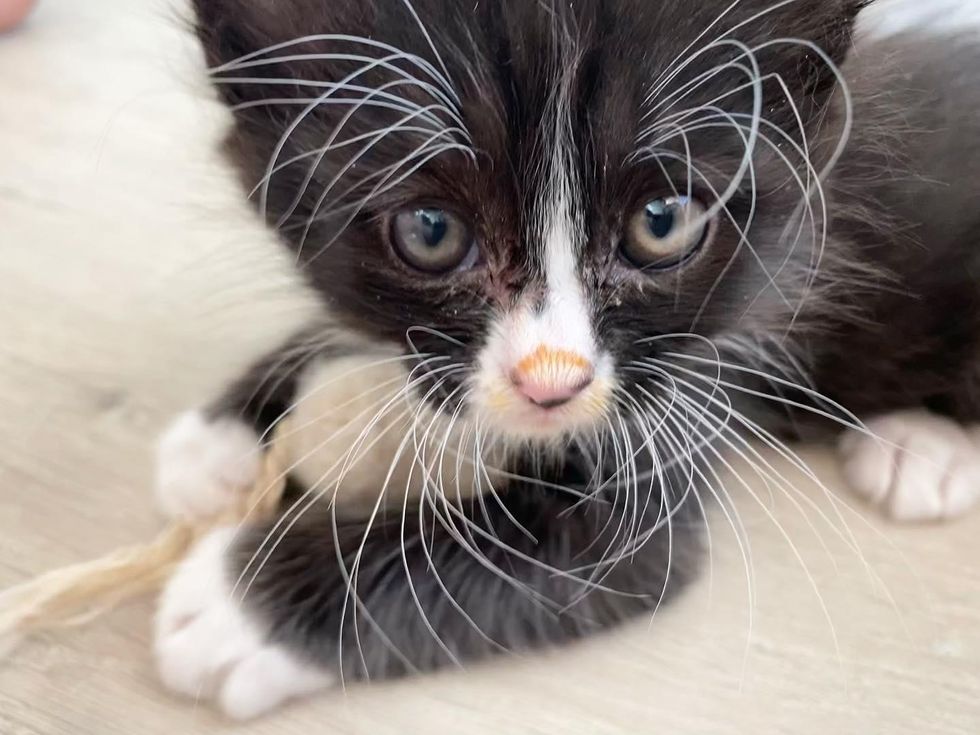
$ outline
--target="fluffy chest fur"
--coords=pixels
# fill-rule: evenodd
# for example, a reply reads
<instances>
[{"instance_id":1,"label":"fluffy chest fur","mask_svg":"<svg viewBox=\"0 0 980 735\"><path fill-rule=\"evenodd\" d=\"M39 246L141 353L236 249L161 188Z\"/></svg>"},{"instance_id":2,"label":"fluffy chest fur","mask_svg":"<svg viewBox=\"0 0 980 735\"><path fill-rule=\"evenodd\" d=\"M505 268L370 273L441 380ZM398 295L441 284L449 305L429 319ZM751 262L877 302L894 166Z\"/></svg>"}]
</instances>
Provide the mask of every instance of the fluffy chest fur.
<instances>
[{"instance_id":1,"label":"fluffy chest fur","mask_svg":"<svg viewBox=\"0 0 980 735\"><path fill-rule=\"evenodd\" d=\"M458 417L447 416L424 403L419 405L405 388L413 379L403 360L389 359L381 364L375 359L354 357L339 359L316 359L303 369L297 383L297 406L275 438L286 443L292 463L289 471L303 488L317 488L321 499L333 504L342 517L361 517L422 502L440 502L443 495L458 503L493 484L499 489L507 485L498 468L505 463L501 452L488 446L487 438L466 429Z\"/></svg>"}]
</instances>

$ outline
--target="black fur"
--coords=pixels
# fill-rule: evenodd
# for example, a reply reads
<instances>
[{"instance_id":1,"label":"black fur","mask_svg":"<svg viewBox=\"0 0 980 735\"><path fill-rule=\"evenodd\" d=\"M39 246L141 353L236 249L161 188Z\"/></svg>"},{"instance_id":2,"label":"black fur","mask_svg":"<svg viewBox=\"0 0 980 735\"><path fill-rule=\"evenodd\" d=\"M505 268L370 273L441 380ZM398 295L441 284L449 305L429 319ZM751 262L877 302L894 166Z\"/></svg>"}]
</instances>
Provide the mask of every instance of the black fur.
<instances>
[{"instance_id":1,"label":"black fur","mask_svg":"<svg viewBox=\"0 0 980 735\"><path fill-rule=\"evenodd\" d=\"M833 337L807 341L800 349L812 353L817 385L862 416L921 405L969 423L980 419L980 206L980 119L974 113L980 106L980 44L968 34L927 42L910 35L879 43L856 54L847 71L855 101L856 127L849 150L832 179L835 222L832 230L855 259L878 271L872 290L862 289L840 295L862 318L827 320Z\"/></svg>"},{"instance_id":2,"label":"black fur","mask_svg":"<svg viewBox=\"0 0 980 735\"><path fill-rule=\"evenodd\" d=\"M414 0L458 94L476 157L453 151L437 157L356 212L317 217L319 194L350 160L349 149L328 154L304 190L306 165L287 165L270 178L267 213L321 295L332 322L407 352L418 348L470 364L494 316L543 286L542 244L535 226L537 193L545 184L556 87L566 87L588 244L580 265L601 345L616 357L620 384L636 399L651 377L629 369L632 361L670 360L679 351L694 359L663 370L694 385L680 389L712 419L680 418L677 429L696 435L724 421L714 377L771 397L750 400L736 387L725 398L772 430L798 427L801 417L786 414L780 399L810 401L807 391L698 361L718 357L798 384L811 379L822 393L863 414L922 404L969 419L980 418L978 191L980 165L958 141L980 139L974 112L980 99L973 78L948 64L950 54L906 39L866 50L846 67L856 99L856 128L845 157L827 186L829 221L818 217L794 249L783 233L801 197L792 177L808 173L790 145L759 145L753 156L754 194L746 178L728 203L709 248L683 269L651 275L629 267L615 252L625 221L646 201L687 183L687 166L667 157L662 164L633 157L650 86L731 1L580 0L573 2ZM701 515L685 489L705 464L700 456L650 490L643 510L630 516L602 481L617 474L608 461L587 460L588 446L545 470L529 460L513 468L568 489L566 493L531 482L512 486L501 501L480 499L458 513L512 550L507 551L482 536L461 539L432 517L432 509L383 516L372 527L313 514L301 520L257 573L244 604L267 625L271 638L352 678L396 675L509 650L552 644L607 627L651 608L687 574L699 546L692 526ZM199 35L215 68L274 44L313 34L350 34L386 43L441 66L402 0L196 0ZM247 69L268 83L234 81L245 73L218 69L217 90L237 111L227 150L249 190L266 175L269 158L303 106L289 101L323 94L295 80L338 81L362 62L306 58ZM758 52L767 120L800 143L799 113L815 172L829 161L844 121L844 103L830 65L807 45L779 43ZM416 202L435 203L471 220L485 252L480 267L432 280L411 272L390 250L385 225L389 211ZM853 18L864 3L850 0L799 0L752 21L772 0L746 0L726 18L725 29L746 22L732 37L752 47L785 36L813 42L840 64L850 49ZM703 176L692 183L705 200L728 184L740 163L745 140L730 129L709 127L668 143L670 152L691 156ZM602 575L603 587L589 590L558 575L601 562L624 516L652 538ZM268 409L255 404L270 370L263 366L219 405L245 411L264 429L290 404L288 377L277 383ZM322 146L349 108L322 106L291 132L278 158L282 162ZM358 179L399 160L420 143L417 137L396 134L358 160ZM744 83L746 76L734 67L695 89L685 105L707 104ZM365 109L346 123L344 136L356 136L398 121L399 113L382 107ZM684 69L665 92L740 54L734 46L718 46ZM247 562L269 529L259 527L241 542L238 569L253 574ZM730 115L751 112L752 89L723 98ZM368 88L398 79L390 69L377 68L359 80ZM328 53L332 45L310 39L287 54ZM361 548L356 606L345 576ZM640 343L641 338L688 332L716 343L709 349L695 337ZM370 193L362 184L337 197L339 210ZM960 47L962 69L980 68L976 47ZM398 92L420 105L432 104L431 94L408 86ZM819 230L831 227L818 270ZM574 492L596 493L595 502L578 507ZM751 223L749 248L736 227ZM663 456L678 455L678 447L660 446ZM430 83L433 76L400 62ZM422 325L446 336L411 331Z\"/></svg>"},{"instance_id":3,"label":"black fur","mask_svg":"<svg viewBox=\"0 0 980 735\"><path fill-rule=\"evenodd\" d=\"M600 338L618 355L640 337L686 330L723 271L733 274L716 288L702 317L704 333L720 332L739 309L748 283L755 287L765 276L748 252L732 259L740 236L725 220L708 257L683 273L683 299L675 299L676 277L640 278L612 254L609 244L620 236L624 220L652 196L672 190L663 168L651 161L626 164L643 123L643 100L652 82L725 6L716 3L654 3L638 0L549 5L521 0L477 3L475 12L455 2L431 1L414 4L429 25L462 101L461 110L479 156L475 165L460 153L437 157L385 196L372 199L349 224L346 216L318 218L307 232L306 221L316 212L320 193L353 155L347 148L326 157L298 205L292 206L307 173L308 160L281 170L271 179L267 215L272 223L291 212L280 231L338 320L356 329L396 343L404 342L406 331L421 324L460 341L456 349L437 337L415 334L417 349L467 358L479 347L492 315L541 285L543 267L534 209L553 140L552 104L556 82L566 70L571 76L571 98L589 252L582 268L599 304L617 303L618 308L597 308ZM199 4L200 27L209 63L218 66L251 51L312 34L346 34L369 37L430 59L433 55L401 0L338 2L295 0L282 4L211 0ZM485 251L486 266L440 279L421 279L392 254L385 234L387 211L418 201L434 202L464 214L474 222ZM807 13L791 6L747 27L739 40L754 45L777 34L814 40L840 62L847 50L854 2L806 2ZM345 79L361 62L293 61L216 75L219 90L232 106L268 98L308 98L324 91L289 83L256 85L227 81L244 76L325 82ZM264 178L271 154L303 106L263 105L239 109L228 147L249 190ZM800 48L785 45L759 52L763 72L782 74L811 128L817 126L833 86L826 66ZM688 140L713 187L724 189L740 156L738 136L711 128ZM785 187L785 166L765 149L756 161L759 195L768 202L755 228L779 225L799 197ZM350 108L325 105L291 133L278 161L320 148ZM401 159L420 143L418 136L394 135L358 161L358 178ZM400 115L386 109L362 109L343 129L346 137L395 123ZM745 80L733 70L698 88L690 103L705 103ZM678 87L739 51L727 46L687 67L674 84ZM787 102L768 90L773 121L786 127L792 119ZM726 20L731 26L748 20L769 4L748 1ZM358 80L366 87L396 82L397 76L384 69ZM287 50L290 56L338 50L312 41ZM750 205L745 191L729 204L737 219L743 220ZM434 102L426 93L399 88L399 93L422 106ZM784 251L775 243L759 256L768 264L781 261ZM751 111L747 92L731 99L731 110ZM677 183L687 176L683 165L667 162L667 170ZM342 206L366 195L363 186L340 200Z\"/></svg>"},{"instance_id":4,"label":"black fur","mask_svg":"<svg viewBox=\"0 0 980 735\"><path fill-rule=\"evenodd\" d=\"M662 501L655 498L636 516L609 492L598 502L582 504L571 493L518 482L500 500L464 502L459 511L472 525L453 519L463 542L433 518L432 508L386 515L367 529L363 521L335 520L325 508L306 513L270 555L265 540L272 525L251 529L238 545L233 573L250 585L246 603L269 630L271 640L283 643L306 659L342 673L345 680L377 679L457 665L498 653L554 645L603 630L661 605L692 576L700 555L698 529L703 522L696 502L680 503L686 477L676 476ZM562 470L536 476L572 490L595 489L594 467L571 455ZM624 544L622 518L634 520L638 551L618 561L608 551ZM356 568L357 580L352 586L348 575ZM260 571L253 554L265 561Z\"/></svg>"}]
</instances>

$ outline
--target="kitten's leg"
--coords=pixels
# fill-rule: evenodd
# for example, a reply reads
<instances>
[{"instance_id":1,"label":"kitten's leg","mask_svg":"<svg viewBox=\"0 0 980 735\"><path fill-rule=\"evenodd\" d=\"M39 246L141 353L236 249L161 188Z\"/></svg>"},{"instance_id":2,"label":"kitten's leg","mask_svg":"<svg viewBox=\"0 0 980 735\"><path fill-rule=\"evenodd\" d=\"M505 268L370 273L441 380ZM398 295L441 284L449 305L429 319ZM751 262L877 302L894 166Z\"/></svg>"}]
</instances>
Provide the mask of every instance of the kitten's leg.
<instances>
[{"instance_id":1,"label":"kitten's leg","mask_svg":"<svg viewBox=\"0 0 980 735\"><path fill-rule=\"evenodd\" d=\"M848 431L840 441L840 451L845 479L857 493L880 507L894 519L904 521L936 521L960 516L980 500L980 427L965 427L953 420L921 410L894 413L868 422L867 426L878 438L853 430Z\"/></svg>"},{"instance_id":2,"label":"kitten's leg","mask_svg":"<svg viewBox=\"0 0 980 735\"><path fill-rule=\"evenodd\" d=\"M259 470L261 459L260 438L289 408L294 397L299 374L306 363L315 353L308 338L299 336L280 350L259 361L208 407L187 412L178 418L163 434L158 445L156 463L156 495L160 508L171 517L195 520L212 517L232 506L251 486Z\"/></svg>"},{"instance_id":3,"label":"kitten's leg","mask_svg":"<svg viewBox=\"0 0 980 735\"><path fill-rule=\"evenodd\" d=\"M682 505L668 525L657 493L636 528L639 537L657 527L633 552L621 556L623 514L633 508L600 501L586 508L573 508L578 499L523 486L484 503L465 503L447 530L426 511L420 524L418 504L377 519L369 529L363 521L333 523L326 509L306 515L283 537L271 526L243 531L227 554L228 532L212 536L193 553L165 594L158 619L156 651L163 680L176 691L217 702L227 714L237 717L256 715L287 700L341 682L390 677L466 663L505 651L520 651L556 644L595 632L655 608L667 591L682 583L698 555L693 502Z\"/></svg>"},{"instance_id":4,"label":"kitten's leg","mask_svg":"<svg viewBox=\"0 0 980 735\"><path fill-rule=\"evenodd\" d=\"M252 718L288 700L329 686L334 680L325 670L303 662L280 646L266 644L262 626L246 617L232 592L231 573L228 568L228 550L234 542L235 529L223 529L213 533L200 542L191 555L178 568L162 596L156 620L155 651L161 680L173 691L197 699L215 699L227 715L236 719Z\"/></svg>"}]
</instances>

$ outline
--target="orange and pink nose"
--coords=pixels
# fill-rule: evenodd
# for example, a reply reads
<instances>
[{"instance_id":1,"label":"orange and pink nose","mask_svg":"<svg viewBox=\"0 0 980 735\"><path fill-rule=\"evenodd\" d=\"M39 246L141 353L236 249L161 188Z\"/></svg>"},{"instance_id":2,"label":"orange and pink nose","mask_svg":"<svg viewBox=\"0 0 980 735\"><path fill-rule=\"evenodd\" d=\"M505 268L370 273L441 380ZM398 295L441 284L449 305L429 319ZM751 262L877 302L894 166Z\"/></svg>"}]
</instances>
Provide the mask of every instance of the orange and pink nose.
<instances>
[{"instance_id":1,"label":"orange and pink nose","mask_svg":"<svg viewBox=\"0 0 980 735\"><path fill-rule=\"evenodd\" d=\"M546 409L556 408L568 403L588 388L594 380L594 368L589 360L575 352L544 346L540 346L532 353L520 360L511 372L511 381L518 392L534 405Z\"/></svg>"}]
</instances>

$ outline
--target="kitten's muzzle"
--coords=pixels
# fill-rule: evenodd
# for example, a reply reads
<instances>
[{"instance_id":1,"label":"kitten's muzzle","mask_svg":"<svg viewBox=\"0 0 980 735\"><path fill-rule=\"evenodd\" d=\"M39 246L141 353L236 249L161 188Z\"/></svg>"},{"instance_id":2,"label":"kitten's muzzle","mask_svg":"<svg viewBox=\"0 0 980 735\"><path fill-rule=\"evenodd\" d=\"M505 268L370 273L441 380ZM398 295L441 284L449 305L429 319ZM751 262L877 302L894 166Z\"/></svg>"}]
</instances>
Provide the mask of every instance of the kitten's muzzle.
<instances>
[{"instance_id":1,"label":"kitten's muzzle","mask_svg":"<svg viewBox=\"0 0 980 735\"><path fill-rule=\"evenodd\" d=\"M554 409L566 405L586 390L595 380L595 370L590 360L575 352L544 346L540 347L519 361L510 374L510 379L516 390L533 405L546 410Z\"/></svg>"}]
</instances>

